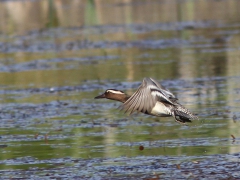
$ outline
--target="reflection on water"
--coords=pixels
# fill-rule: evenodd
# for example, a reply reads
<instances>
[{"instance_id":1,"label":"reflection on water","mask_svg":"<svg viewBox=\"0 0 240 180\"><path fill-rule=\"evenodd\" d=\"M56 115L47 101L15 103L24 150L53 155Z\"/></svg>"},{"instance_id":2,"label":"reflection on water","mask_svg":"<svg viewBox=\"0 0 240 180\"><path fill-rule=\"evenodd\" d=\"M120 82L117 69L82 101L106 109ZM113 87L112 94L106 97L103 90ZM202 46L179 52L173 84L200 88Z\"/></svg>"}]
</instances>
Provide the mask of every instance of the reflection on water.
<instances>
[{"instance_id":1,"label":"reflection on water","mask_svg":"<svg viewBox=\"0 0 240 180\"><path fill-rule=\"evenodd\" d=\"M62 0L56 1L50 0L48 1L6 1L1 3L0 8L2 22L1 25L1 29L5 32L12 33L17 31L21 33L24 33L29 30L40 29L50 27L73 27L95 25L105 25L128 24L163 23L189 21L211 21L220 27L222 22L226 21L230 23L238 21L240 16L238 12L239 1L235 0L219 1L203 1L199 0L195 1L168 1L164 0L160 1L156 0L148 1L131 0L108 2L101 0ZM190 24L187 29L195 29ZM212 7L215 7L213 12Z\"/></svg>"},{"instance_id":2,"label":"reflection on water","mask_svg":"<svg viewBox=\"0 0 240 180\"><path fill-rule=\"evenodd\" d=\"M154 171L160 178L187 177L206 177L221 178L240 177L236 164L239 160L239 104L239 86L240 68L239 53L240 31L238 7L240 2L236 0L216 1L141 1L137 0L115 1L88 0L50 1L5 1L0 3L0 75L1 123L0 166L5 178L14 177L18 173L20 178L27 178L29 174L39 177L53 174L54 179L64 167L72 176L77 171L75 178L89 178L96 174L96 178L117 177L135 177L136 172L141 172L138 177L154 177ZM143 77L154 77L173 92L186 107L199 114L200 119L187 126L181 126L171 118L159 118L147 116L141 114L128 117L117 110L119 103L108 100L95 101L94 97L109 88L120 89L131 95L140 84ZM228 171L224 173L219 166L220 161ZM22 174L20 169L25 169L28 174ZM145 150L139 150L140 145Z\"/></svg>"}]
</instances>

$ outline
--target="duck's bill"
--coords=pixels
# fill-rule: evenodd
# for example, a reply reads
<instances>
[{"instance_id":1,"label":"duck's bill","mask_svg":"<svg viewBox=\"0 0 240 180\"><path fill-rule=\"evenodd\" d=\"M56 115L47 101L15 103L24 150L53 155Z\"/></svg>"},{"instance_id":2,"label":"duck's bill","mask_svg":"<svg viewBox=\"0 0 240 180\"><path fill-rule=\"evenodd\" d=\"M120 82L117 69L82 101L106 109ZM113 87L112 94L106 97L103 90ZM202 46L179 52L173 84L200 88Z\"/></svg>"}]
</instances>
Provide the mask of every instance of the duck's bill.
<instances>
[{"instance_id":1,"label":"duck's bill","mask_svg":"<svg viewBox=\"0 0 240 180\"><path fill-rule=\"evenodd\" d=\"M97 96L93 99L96 99L105 98L105 94L103 94L101 95Z\"/></svg>"}]
</instances>

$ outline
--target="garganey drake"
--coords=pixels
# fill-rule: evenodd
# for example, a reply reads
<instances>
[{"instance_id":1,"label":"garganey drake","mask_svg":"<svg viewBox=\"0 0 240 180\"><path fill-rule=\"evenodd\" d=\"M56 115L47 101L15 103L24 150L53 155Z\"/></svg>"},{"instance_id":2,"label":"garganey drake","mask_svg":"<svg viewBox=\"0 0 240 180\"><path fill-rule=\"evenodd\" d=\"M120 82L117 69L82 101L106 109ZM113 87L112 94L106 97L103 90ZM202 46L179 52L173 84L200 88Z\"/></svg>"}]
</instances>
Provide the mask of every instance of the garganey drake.
<instances>
[{"instance_id":1,"label":"garganey drake","mask_svg":"<svg viewBox=\"0 0 240 180\"><path fill-rule=\"evenodd\" d=\"M115 89L107 89L103 94L96 97L94 99L105 98L118 101L124 103L119 107L126 113L132 114L134 112L141 112L150 115L161 117L166 117L173 116L177 122L185 124L185 122L190 122L194 119L198 119L198 117L192 113L187 109L176 101L179 100L167 89L155 80L151 78L144 78L142 84L138 88L136 92L131 96L129 96L123 92Z\"/></svg>"}]
</instances>

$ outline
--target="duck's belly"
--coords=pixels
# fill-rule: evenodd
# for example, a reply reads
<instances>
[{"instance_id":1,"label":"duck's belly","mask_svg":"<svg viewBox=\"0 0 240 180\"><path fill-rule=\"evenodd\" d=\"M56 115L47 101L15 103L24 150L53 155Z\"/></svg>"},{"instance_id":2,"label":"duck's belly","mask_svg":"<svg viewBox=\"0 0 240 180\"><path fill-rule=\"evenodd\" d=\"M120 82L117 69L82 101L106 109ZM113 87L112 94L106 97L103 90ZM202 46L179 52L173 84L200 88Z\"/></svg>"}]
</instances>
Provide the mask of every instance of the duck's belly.
<instances>
[{"instance_id":1,"label":"duck's belly","mask_svg":"<svg viewBox=\"0 0 240 180\"><path fill-rule=\"evenodd\" d=\"M170 116L172 115L170 107L168 107L162 103L161 102L157 102L153 109L152 110L150 114L156 116L165 117Z\"/></svg>"}]
</instances>

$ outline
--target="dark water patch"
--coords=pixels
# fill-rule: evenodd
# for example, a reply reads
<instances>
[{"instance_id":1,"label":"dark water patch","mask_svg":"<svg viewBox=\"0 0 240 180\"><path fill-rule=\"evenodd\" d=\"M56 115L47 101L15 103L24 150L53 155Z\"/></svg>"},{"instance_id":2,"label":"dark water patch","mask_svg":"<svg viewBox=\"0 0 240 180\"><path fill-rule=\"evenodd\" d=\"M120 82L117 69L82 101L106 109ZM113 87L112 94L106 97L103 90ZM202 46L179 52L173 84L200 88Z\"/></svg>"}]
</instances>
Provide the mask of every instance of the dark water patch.
<instances>
[{"instance_id":1,"label":"dark water patch","mask_svg":"<svg viewBox=\"0 0 240 180\"><path fill-rule=\"evenodd\" d=\"M35 141L36 142L41 142L44 144L47 140L47 143L53 143L50 141L55 140L61 140L70 138L72 136L60 134L50 134L50 135L46 133L42 133L37 135L33 133L32 134L22 135L2 135L1 138L2 142L8 143L9 145L9 147L15 146L19 146L13 143L17 142L21 142L23 144L20 146L24 146L30 144L31 144ZM57 133L57 130L59 129L47 128L46 127L46 132L52 133L53 132ZM34 127L33 132L37 132L38 130L39 129L35 128ZM40 131L43 131L43 129L40 129ZM27 142L26 144L23 142ZM66 146L65 147L66 149Z\"/></svg>"},{"instance_id":2,"label":"dark water patch","mask_svg":"<svg viewBox=\"0 0 240 180\"><path fill-rule=\"evenodd\" d=\"M82 114L82 113L85 108L90 109L95 105L90 105L90 106L82 104L78 105L67 102L53 101L53 102L41 104L14 104L16 103L10 104L6 104L1 108L1 112L0 116L1 120L1 127L9 127L7 128L13 127L26 128L29 126L37 125L39 123L47 123L49 118L60 117L65 117L69 115L71 115ZM36 121L33 121L33 119L39 119L40 122Z\"/></svg>"},{"instance_id":3,"label":"dark water patch","mask_svg":"<svg viewBox=\"0 0 240 180\"><path fill-rule=\"evenodd\" d=\"M240 48L223 48L215 49L205 48L207 49L203 49L202 48L201 53L219 53L224 52L239 51L240 49Z\"/></svg>"},{"instance_id":4,"label":"dark water patch","mask_svg":"<svg viewBox=\"0 0 240 180\"><path fill-rule=\"evenodd\" d=\"M223 147L236 146L240 145L240 143L239 139L233 143L231 138L226 138L212 137L206 138L191 138L164 140L153 141L149 141L131 142L133 143L127 142L116 142L115 145L118 146L139 146L141 145L147 148L157 148L161 147L168 148L173 148L181 146L182 147L199 147L200 149L201 145L203 147L211 146L216 147Z\"/></svg>"},{"instance_id":5,"label":"dark water patch","mask_svg":"<svg viewBox=\"0 0 240 180\"><path fill-rule=\"evenodd\" d=\"M92 35L96 34L101 35L108 34L125 33L130 31L132 34L147 33L157 31L176 31L176 30L180 32L186 30L205 29L217 26L212 22L203 21L197 22L192 22L180 22L168 23L146 24L117 25L113 25L85 27L80 27L44 30L39 30L31 31L24 36L16 36L11 38L15 39L13 41L3 42L0 43L0 52L4 53L23 52L42 52L57 51L57 52L73 50L90 49L94 49L99 48L103 49L116 48L130 48L135 47L140 48L155 49L176 48L185 47L206 48L206 45L212 47L212 42L215 42L216 38L212 39L205 37L201 38L195 37L189 40L178 38L151 39L153 38L142 40L118 41L92 40L81 37L84 35L90 34ZM62 42L58 42L49 41L49 37L53 37L59 39L66 37L71 37L74 35L80 37L73 40L66 40ZM229 37L221 37L225 43L229 40Z\"/></svg>"},{"instance_id":6,"label":"dark water patch","mask_svg":"<svg viewBox=\"0 0 240 180\"><path fill-rule=\"evenodd\" d=\"M26 157L15 159L11 159L0 162L2 164L6 164L7 166L14 165L30 164L40 163L41 164L52 164L54 168L37 168L37 167L25 170L16 169L14 170L1 170L2 178L8 178L12 176L22 178L34 179L37 178L45 179L50 178L69 178L74 179L78 178L83 179L100 179L104 178L119 179L153 178L162 179L187 179L185 178L198 179L212 178L221 179L235 179L240 177L239 161L240 157L239 153L234 154L205 156L139 156L131 158L127 157L115 158L95 158L87 159L65 158L46 160L40 160L30 157Z\"/></svg>"},{"instance_id":7,"label":"dark water patch","mask_svg":"<svg viewBox=\"0 0 240 180\"><path fill-rule=\"evenodd\" d=\"M233 30L235 29L231 30L224 29L226 30L220 30L216 32L215 33L215 34L220 35L233 35L240 34L240 30L235 30L237 29ZM236 26L237 27L238 27L237 23Z\"/></svg>"},{"instance_id":8,"label":"dark water patch","mask_svg":"<svg viewBox=\"0 0 240 180\"><path fill-rule=\"evenodd\" d=\"M101 63L103 61L105 61L120 58L117 56L112 56L108 55L110 56L94 56L78 58L61 58L49 59L45 59L33 60L28 62L18 63L11 61L5 60L5 64L9 64L7 65L2 64L0 67L0 72L19 72L23 71L42 70L52 70L71 69L75 69L82 65L84 65L91 64L89 65Z\"/></svg>"},{"instance_id":9,"label":"dark water patch","mask_svg":"<svg viewBox=\"0 0 240 180\"><path fill-rule=\"evenodd\" d=\"M123 24L117 25L110 25L88 26L71 27L65 28L58 28L44 29L34 30L28 31L25 35L21 36L12 36L12 38L14 38L24 40L35 39L39 37L41 38L58 37L62 37L79 35L88 34L94 35L95 34L104 34L125 33L145 33L159 30L166 31L184 30L187 29L189 30L216 27L216 22L212 21L183 21L181 22L175 22L161 23L147 24L149 23L141 24L136 24L132 23L127 25ZM223 24L221 26L217 26L222 28L231 26ZM232 26L236 27L240 26L239 24L232 24Z\"/></svg>"},{"instance_id":10,"label":"dark water patch","mask_svg":"<svg viewBox=\"0 0 240 180\"><path fill-rule=\"evenodd\" d=\"M1 143L0 148L4 148L8 147L8 145L2 144Z\"/></svg>"},{"instance_id":11,"label":"dark water patch","mask_svg":"<svg viewBox=\"0 0 240 180\"><path fill-rule=\"evenodd\" d=\"M201 49L201 52L206 53L212 52L217 53L222 52L235 51L239 48L232 48L226 47L215 49L213 48L220 46L212 44L212 40L208 40L202 44L200 44L204 42L201 39L200 41L194 40L188 40L177 38L169 38L167 39L147 39L143 40L121 41L99 41L81 40L77 40L67 41L60 44L56 44L53 42L37 41L39 42L29 43L26 47L26 45L20 43L16 44L8 42L0 44L0 52L4 53L23 52L44 52L55 51L59 52L63 51L89 49L105 49L124 48L128 48L151 49L156 49L179 48L194 48ZM227 42L228 39L224 40Z\"/></svg>"},{"instance_id":12,"label":"dark water patch","mask_svg":"<svg viewBox=\"0 0 240 180\"><path fill-rule=\"evenodd\" d=\"M119 41L99 41L95 42L88 40L84 40L84 42L77 40L61 43L63 44L58 44L58 45L52 42L39 41L38 43L29 43L27 47L22 44L17 45L7 42L9 43L4 43L0 44L0 52L4 53L23 52L37 52L62 51L71 50L92 49L103 49L124 48L131 48L135 47L139 48L156 49L163 49L168 48L179 47L185 45L190 45L190 41L175 38L173 39L147 40L129 41L131 42Z\"/></svg>"}]
</instances>

